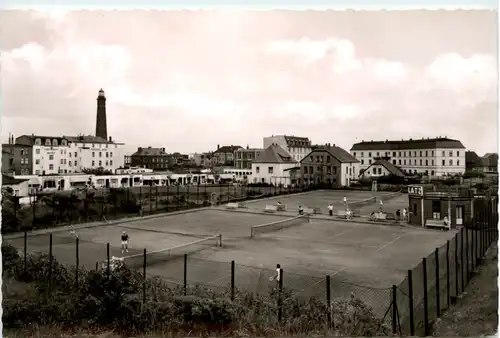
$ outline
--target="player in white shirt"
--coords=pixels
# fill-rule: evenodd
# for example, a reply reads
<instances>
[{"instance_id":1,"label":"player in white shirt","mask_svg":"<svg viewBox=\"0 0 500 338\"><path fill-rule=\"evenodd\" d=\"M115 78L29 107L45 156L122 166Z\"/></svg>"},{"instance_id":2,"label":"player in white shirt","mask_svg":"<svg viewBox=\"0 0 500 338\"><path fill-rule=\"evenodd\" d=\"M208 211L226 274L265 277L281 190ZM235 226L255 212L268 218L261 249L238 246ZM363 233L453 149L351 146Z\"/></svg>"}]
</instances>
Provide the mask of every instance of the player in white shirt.
<instances>
[{"instance_id":1,"label":"player in white shirt","mask_svg":"<svg viewBox=\"0 0 500 338\"><path fill-rule=\"evenodd\" d=\"M333 216L333 205L331 202L328 206L329 214L331 216Z\"/></svg>"}]
</instances>

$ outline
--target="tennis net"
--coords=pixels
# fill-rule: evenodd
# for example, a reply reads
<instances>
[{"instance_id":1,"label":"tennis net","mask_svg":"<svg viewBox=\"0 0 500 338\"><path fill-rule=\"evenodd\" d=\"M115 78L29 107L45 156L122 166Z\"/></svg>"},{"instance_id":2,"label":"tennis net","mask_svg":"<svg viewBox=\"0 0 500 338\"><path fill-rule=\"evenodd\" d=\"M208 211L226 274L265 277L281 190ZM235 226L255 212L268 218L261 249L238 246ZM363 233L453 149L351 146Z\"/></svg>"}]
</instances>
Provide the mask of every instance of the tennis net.
<instances>
[{"instance_id":1,"label":"tennis net","mask_svg":"<svg viewBox=\"0 0 500 338\"><path fill-rule=\"evenodd\" d=\"M174 247L150 252L146 252L146 255L142 254L137 254L118 258L114 257L114 259L123 262L128 268L135 269L142 267L145 261L147 266L152 266L156 264L162 263L179 258L184 257L185 254L190 255L199 252L208 248L218 247L222 246L222 236L219 234L195 241Z\"/></svg>"},{"instance_id":2,"label":"tennis net","mask_svg":"<svg viewBox=\"0 0 500 338\"><path fill-rule=\"evenodd\" d=\"M357 201L349 202L348 201L349 206L356 206L358 207L368 205L376 202L376 197L372 197L367 199Z\"/></svg>"},{"instance_id":3,"label":"tennis net","mask_svg":"<svg viewBox=\"0 0 500 338\"><path fill-rule=\"evenodd\" d=\"M259 225L251 226L251 238L259 234L272 232L281 230L292 226L301 225L310 222L309 216L303 215L304 216L299 216L292 218L287 219L273 222Z\"/></svg>"}]
</instances>

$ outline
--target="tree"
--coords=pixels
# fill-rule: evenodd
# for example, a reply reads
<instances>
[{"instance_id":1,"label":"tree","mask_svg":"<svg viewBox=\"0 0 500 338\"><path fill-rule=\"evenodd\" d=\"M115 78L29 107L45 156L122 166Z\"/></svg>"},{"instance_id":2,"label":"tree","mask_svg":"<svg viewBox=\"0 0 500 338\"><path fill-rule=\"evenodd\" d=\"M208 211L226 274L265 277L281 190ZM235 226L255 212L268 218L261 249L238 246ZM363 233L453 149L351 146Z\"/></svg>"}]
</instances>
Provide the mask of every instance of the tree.
<instances>
[{"instance_id":1,"label":"tree","mask_svg":"<svg viewBox=\"0 0 500 338\"><path fill-rule=\"evenodd\" d=\"M2 187L2 199L1 203L2 211L2 233L17 231L19 226L19 221L18 217L17 212L20 209L19 200L13 193L13 189L10 187Z\"/></svg>"}]
</instances>

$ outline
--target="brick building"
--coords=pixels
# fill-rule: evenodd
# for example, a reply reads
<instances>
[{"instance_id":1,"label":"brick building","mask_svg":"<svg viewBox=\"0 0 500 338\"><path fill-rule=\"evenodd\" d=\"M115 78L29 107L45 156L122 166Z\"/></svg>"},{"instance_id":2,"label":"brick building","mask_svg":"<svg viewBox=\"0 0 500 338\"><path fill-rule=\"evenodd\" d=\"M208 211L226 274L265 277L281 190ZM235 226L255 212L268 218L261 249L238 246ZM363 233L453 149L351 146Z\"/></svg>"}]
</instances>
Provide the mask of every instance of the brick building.
<instances>
[{"instance_id":1,"label":"brick building","mask_svg":"<svg viewBox=\"0 0 500 338\"><path fill-rule=\"evenodd\" d=\"M148 147L144 148L140 146L137 151L130 156L131 166L136 167L141 167L148 168L154 170L164 170L168 169L169 165L169 160L171 160L171 156L165 152L165 148L158 148Z\"/></svg>"},{"instance_id":2,"label":"brick building","mask_svg":"<svg viewBox=\"0 0 500 338\"><path fill-rule=\"evenodd\" d=\"M252 162L256 160L260 159L265 150L265 149L250 148L249 147L245 148L240 148L234 152L234 167L237 169L252 169Z\"/></svg>"},{"instance_id":3,"label":"brick building","mask_svg":"<svg viewBox=\"0 0 500 338\"><path fill-rule=\"evenodd\" d=\"M8 174L23 175L31 175L33 172L33 146L29 144L16 144L16 142L13 135L10 135L8 143L2 145L2 173Z\"/></svg>"},{"instance_id":4,"label":"brick building","mask_svg":"<svg viewBox=\"0 0 500 338\"><path fill-rule=\"evenodd\" d=\"M333 187L346 186L350 186L351 182L357 180L359 173L359 161L342 148L329 144L322 146L318 146L304 157L300 162L300 184L310 185L311 184L325 184Z\"/></svg>"},{"instance_id":5,"label":"brick building","mask_svg":"<svg viewBox=\"0 0 500 338\"><path fill-rule=\"evenodd\" d=\"M213 151L213 155L215 158L215 164L218 165L228 165L233 166L234 164L234 155L235 151L242 148L241 146L233 146L235 145L228 146L224 146L220 147L220 145L217 145L217 149L214 153Z\"/></svg>"}]
</instances>

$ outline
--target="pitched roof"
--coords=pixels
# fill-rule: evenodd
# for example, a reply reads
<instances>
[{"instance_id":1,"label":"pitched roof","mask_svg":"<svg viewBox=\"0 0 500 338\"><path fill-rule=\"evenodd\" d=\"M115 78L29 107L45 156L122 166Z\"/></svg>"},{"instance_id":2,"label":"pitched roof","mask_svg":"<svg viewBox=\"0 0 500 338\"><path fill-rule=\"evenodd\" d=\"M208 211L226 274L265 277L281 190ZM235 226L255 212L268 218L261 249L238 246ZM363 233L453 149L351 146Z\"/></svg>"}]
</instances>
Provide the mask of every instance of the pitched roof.
<instances>
[{"instance_id":1,"label":"pitched roof","mask_svg":"<svg viewBox=\"0 0 500 338\"><path fill-rule=\"evenodd\" d=\"M107 140L101 137L89 135L82 135L78 136L66 136L66 139L71 142L76 143L80 142L81 143L94 143L98 144L103 143L114 143Z\"/></svg>"},{"instance_id":2,"label":"pitched roof","mask_svg":"<svg viewBox=\"0 0 500 338\"><path fill-rule=\"evenodd\" d=\"M304 137L290 136L284 135L285 140L289 148L290 147L298 147L296 148L303 147L311 147L311 142L308 137Z\"/></svg>"},{"instance_id":3,"label":"pitched roof","mask_svg":"<svg viewBox=\"0 0 500 338\"><path fill-rule=\"evenodd\" d=\"M166 156L169 154L167 153L166 153L164 148L155 148L151 147L143 148L141 147L134 153L130 156Z\"/></svg>"},{"instance_id":4,"label":"pitched roof","mask_svg":"<svg viewBox=\"0 0 500 338\"><path fill-rule=\"evenodd\" d=\"M273 144L266 149L261 155L261 156L253 161L253 163L297 163L290 154L278 145Z\"/></svg>"},{"instance_id":5,"label":"pitched roof","mask_svg":"<svg viewBox=\"0 0 500 338\"><path fill-rule=\"evenodd\" d=\"M239 149L243 147L240 146L236 146L230 145L232 146L223 146L216 150L214 153L235 153L233 152Z\"/></svg>"},{"instance_id":6,"label":"pitched roof","mask_svg":"<svg viewBox=\"0 0 500 338\"><path fill-rule=\"evenodd\" d=\"M27 179L20 179L7 175L2 174L2 185L13 185L18 184L24 182L29 180Z\"/></svg>"},{"instance_id":7,"label":"pitched roof","mask_svg":"<svg viewBox=\"0 0 500 338\"><path fill-rule=\"evenodd\" d=\"M370 141L357 143L352 146L351 151L376 150L395 150L418 149L433 149L437 148L454 149L466 149L460 141L444 137L439 137L437 138L428 139L402 140Z\"/></svg>"},{"instance_id":8,"label":"pitched roof","mask_svg":"<svg viewBox=\"0 0 500 338\"><path fill-rule=\"evenodd\" d=\"M393 175L401 176L405 176L404 172L396 166L388 161L386 160L377 160L369 166L366 170L375 165L380 165L384 167Z\"/></svg>"},{"instance_id":9,"label":"pitched roof","mask_svg":"<svg viewBox=\"0 0 500 338\"><path fill-rule=\"evenodd\" d=\"M465 156L466 165L475 166L482 166L483 164L482 158L478 156L476 152L472 151L466 151Z\"/></svg>"},{"instance_id":10,"label":"pitched roof","mask_svg":"<svg viewBox=\"0 0 500 338\"><path fill-rule=\"evenodd\" d=\"M322 145L320 146L315 146L315 148L307 155L303 158L301 162L305 160L309 155L315 152L323 151L327 151L330 155L342 163L355 163L360 162L345 150L344 149L334 145Z\"/></svg>"}]
</instances>

